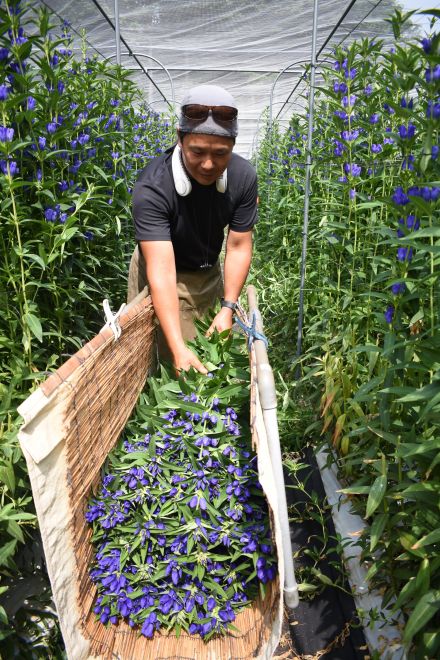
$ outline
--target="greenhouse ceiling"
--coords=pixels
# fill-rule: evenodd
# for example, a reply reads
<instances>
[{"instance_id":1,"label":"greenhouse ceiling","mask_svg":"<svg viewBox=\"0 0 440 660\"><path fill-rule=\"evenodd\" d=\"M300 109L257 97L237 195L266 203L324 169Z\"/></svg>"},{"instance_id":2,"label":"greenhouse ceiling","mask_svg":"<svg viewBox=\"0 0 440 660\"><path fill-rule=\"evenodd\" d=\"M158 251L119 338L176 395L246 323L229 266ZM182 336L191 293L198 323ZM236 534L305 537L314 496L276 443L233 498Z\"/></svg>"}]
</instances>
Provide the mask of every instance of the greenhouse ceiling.
<instances>
[{"instance_id":1,"label":"greenhouse ceiling","mask_svg":"<svg viewBox=\"0 0 440 660\"><path fill-rule=\"evenodd\" d=\"M235 96L239 108L240 130L236 151L249 157L256 145L258 130L262 126L264 111L268 107L272 87L279 73L289 67L276 83L273 94L273 114L286 121L295 110L302 110L304 102L299 94L305 90L300 84L293 95L292 91L300 79L304 64L310 61L314 2L310 0L227 0L218 3L211 0L158 0L40 0L34 4L45 5L70 24L76 47L80 48L82 31L84 30L90 52L116 60L115 29L115 6L119 4L119 20L120 34L126 45L121 42L121 64L132 70L133 78L144 92L146 101L157 111L167 111L175 98L177 105L188 87L202 83L219 84L226 88ZM318 0L317 50L322 49L318 62L330 56L332 47L340 43L367 36L387 39L392 27L385 20L399 4L392 0L358 0L354 3L343 0ZM127 48L138 57L127 56Z\"/></svg>"}]
</instances>

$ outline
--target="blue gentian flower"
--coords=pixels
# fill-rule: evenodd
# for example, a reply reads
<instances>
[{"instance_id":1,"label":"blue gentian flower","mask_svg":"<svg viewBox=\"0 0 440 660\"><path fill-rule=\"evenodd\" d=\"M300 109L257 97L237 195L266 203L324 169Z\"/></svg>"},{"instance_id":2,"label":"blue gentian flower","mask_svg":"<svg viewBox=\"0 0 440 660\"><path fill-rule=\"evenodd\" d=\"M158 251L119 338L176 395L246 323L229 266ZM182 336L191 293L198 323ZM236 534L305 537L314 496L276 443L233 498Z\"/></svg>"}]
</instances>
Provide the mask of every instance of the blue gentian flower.
<instances>
[{"instance_id":1,"label":"blue gentian flower","mask_svg":"<svg viewBox=\"0 0 440 660\"><path fill-rule=\"evenodd\" d=\"M404 158L402 162L402 170L410 170L410 171L414 170L414 163L415 159L413 155L411 154L410 154Z\"/></svg>"},{"instance_id":2,"label":"blue gentian flower","mask_svg":"<svg viewBox=\"0 0 440 660\"><path fill-rule=\"evenodd\" d=\"M344 170L347 175L350 175L354 177L359 176L361 173L361 166L360 166L355 163L345 163L344 166Z\"/></svg>"},{"instance_id":3,"label":"blue gentian flower","mask_svg":"<svg viewBox=\"0 0 440 660\"><path fill-rule=\"evenodd\" d=\"M384 314L386 322L390 324L391 324L394 316L394 312L395 310L393 305L391 304L389 305L388 305Z\"/></svg>"},{"instance_id":4,"label":"blue gentian flower","mask_svg":"<svg viewBox=\"0 0 440 660\"><path fill-rule=\"evenodd\" d=\"M357 99L356 95L353 94L349 96L345 96L342 98L342 102L345 108L349 106L351 107L355 105Z\"/></svg>"},{"instance_id":5,"label":"blue gentian flower","mask_svg":"<svg viewBox=\"0 0 440 660\"><path fill-rule=\"evenodd\" d=\"M7 85L3 84L1 85L0 86L0 101L6 101L9 95L10 88Z\"/></svg>"},{"instance_id":6,"label":"blue gentian flower","mask_svg":"<svg viewBox=\"0 0 440 660\"><path fill-rule=\"evenodd\" d=\"M56 210L52 208L48 207L44 212L45 219L50 222L55 222L58 216L58 214Z\"/></svg>"},{"instance_id":7,"label":"blue gentian flower","mask_svg":"<svg viewBox=\"0 0 440 660\"><path fill-rule=\"evenodd\" d=\"M341 138L347 141L352 141L358 138L360 134L360 133L359 129L355 129L351 130L346 130L341 132Z\"/></svg>"},{"instance_id":8,"label":"blue gentian flower","mask_svg":"<svg viewBox=\"0 0 440 660\"><path fill-rule=\"evenodd\" d=\"M427 118L433 119L437 119L436 120L440 118L440 103L436 103L432 101L428 101L428 103L426 113Z\"/></svg>"},{"instance_id":9,"label":"blue gentian flower","mask_svg":"<svg viewBox=\"0 0 440 660\"><path fill-rule=\"evenodd\" d=\"M0 170L3 174L11 176L11 177L18 173L19 171L16 161L12 161L0 160Z\"/></svg>"},{"instance_id":10,"label":"blue gentian flower","mask_svg":"<svg viewBox=\"0 0 440 660\"><path fill-rule=\"evenodd\" d=\"M400 262L404 262L406 261L410 262L412 259L413 254L413 250L412 248L404 247L399 247L397 253L397 258Z\"/></svg>"},{"instance_id":11,"label":"blue gentian flower","mask_svg":"<svg viewBox=\"0 0 440 660\"><path fill-rule=\"evenodd\" d=\"M377 124L379 121L380 115L377 113L375 113L371 115L369 121L372 124Z\"/></svg>"},{"instance_id":12,"label":"blue gentian flower","mask_svg":"<svg viewBox=\"0 0 440 660\"><path fill-rule=\"evenodd\" d=\"M56 132L57 128L57 123L52 121L52 122L47 123L46 127L47 131L49 134L53 134Z\"/></svg>"},{"instance_id":13,"label":"blue gentian flower","mask_svg":"<svg viewBox=\"0 0 440 660\"><path fill-rule=\"evenodd\" d=\"M357 73L357 69L355 68L351 68L350 70L346 69L344 73L346 79L354 79Z\"/></svg>"},{"instance_id":14,"label":"blue gentian flower","mask_svg":"<svg viewBox=\"0 0 440 660\"><path fill-rule=\"evenodd\" d=\"M424 38L421 40L421 44L423 49L426 54L428 54L431 52L432 44L432 40L428 38Z\"/></svg>"},{"instance_id":15,"label":"blue gentian flower","mask_svg":"<svg viewBox=\"0 0 440 660\"><path fill-rule=\"evenodd\" d=\"M436 64L433 68L427 68L425 72L425 76L426 82L430 83L436 81L440 80L440 64Z\"/></svg>"},{"instance_id":16,"label":"blue gentian flower","mask_svg":"<svg viewBox=\"0 0 440 660\"><path fill-rule=\"evenodd\" d=\"M414 137L415 133L415 125L411 123L409 123L407 127L405 125L401 125L398 127L398 131L401 138L402 139L411 139Z\"/></svg>"},{"instance_id":17,"label":"blue gentian flower","mask_svg":"<svg viewBox=\"0 0 440 660\"><path fill-rule=\"evenodd\" d=\"M11 142L14 138L14 129L10 127L0 126L0 142Z\"/></svg>"},{"instance_id":18,"label":"blue gentian flower","mask_svg":"<svg viewBox=\"0 0 440 660\"><path fill-rule=\"evenodd\" d=\"M143 624L141 632L145 637L152 638L154 633L154 630L158 628L159 626L156 613L152 611L149 615Z\"/></svg>"},{"instance_id":19,"label":"blue gentian flower","mask_svg":"<svg viewBox=\"0 0 440 660\"><path fill-rule=\"evenodd\" d=\"M404 293L406 289L406 286L404 282L395 282L391 287L391 288L393 295L399 295Z\"/></svg>"},{"instance_id":20,"label":"blue gentian flower","mask_svg":"<svg viewBox=\"0 0 440 660\"><path fill-rule=\"evenodd\" d=\"M15 36L9 28L8 33L12 44L21 45L27 42L28 40L25 36L23 27L19 27L17 32L17 36Z\"/></svg>"},{"instance_id":21,"label":"blue gentian flower","mask_svg":"<svg viewBox=\"0 0 440 660\"><path fill-rule=\"evenodd\" d=\"M403 190L404 189L401 186L397 187L393 195L392 196L392 201L397 204L400 205L405 205L409 203L409 198Z\"/></svg>"}]
</instances>

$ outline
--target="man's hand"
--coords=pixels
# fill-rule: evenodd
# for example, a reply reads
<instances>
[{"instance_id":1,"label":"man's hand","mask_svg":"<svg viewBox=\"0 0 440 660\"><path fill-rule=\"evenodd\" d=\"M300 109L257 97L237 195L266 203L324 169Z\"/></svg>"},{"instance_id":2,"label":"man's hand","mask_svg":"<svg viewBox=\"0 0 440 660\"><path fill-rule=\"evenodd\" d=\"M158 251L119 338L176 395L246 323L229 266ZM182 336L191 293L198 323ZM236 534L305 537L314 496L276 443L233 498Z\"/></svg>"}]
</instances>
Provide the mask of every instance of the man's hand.
<instances>
[{"instance_id":1,"label":"man's hand","mask_svg":"<svg viewBox=\"0 0 440 660\"><path fill-rule=\"evenodd\" d=\"M207 374L208 371L204 365L200 361L196 355L188 348L185 346L173 355L173 364L177 372L184 371L188 371L192 367L198 371L203 374Z\"/></svg>"},{"instance_id":2,"label":"man's hand","mask_svg":"<svg viewBox=\"0 0 440 660\"><path fill-rule=\"evenodd\" d=\"M223 307L216 315L206 333L206 336L209 336L214 332L215 328L218 332L222 332L226 330L230 330L232 328L233 320L233 310L227 307Z\"/></svg>"}]
</instances>

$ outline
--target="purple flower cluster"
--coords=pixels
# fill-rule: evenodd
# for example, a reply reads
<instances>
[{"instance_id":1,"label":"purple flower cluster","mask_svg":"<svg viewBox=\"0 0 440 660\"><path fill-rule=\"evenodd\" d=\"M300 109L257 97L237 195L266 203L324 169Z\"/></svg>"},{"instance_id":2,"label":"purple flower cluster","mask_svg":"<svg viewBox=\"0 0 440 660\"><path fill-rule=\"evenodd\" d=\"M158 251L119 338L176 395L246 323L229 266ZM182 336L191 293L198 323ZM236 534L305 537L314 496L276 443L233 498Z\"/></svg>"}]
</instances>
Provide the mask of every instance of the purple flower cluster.
<instances>
[{"instance_id":1,"label":"purple flower cluster","mask_svg":"<svg viewBox=\"0 0 440 660\"><path fill-rule=\"evenodd\" d=\"M352 176L352 177L356 177L360 176L362 168L358 165L355 163L345 163L344 166L344 170L346 174Z\"/></svg>"},{"instance_id":2,"label":"purple flower cluster","mask_svg":"<svg viewBox=\"0 0 440 660\"><path fill-rule=\"evenodd\" d=\"M352 141L356 140L359 136L360 134L360 130L358 129L353 129L351 130L345 130L341 132L341 138L346 141Z\"/></svg>"},{"instance_id":3,"label":"purple flower cluster","mask_svg":"<svg viewBox=\"0 0 440 660\"><path fill-rule=\"evenodd\" d=\"M346 83L344 82L339 82L335 81L333 84L333 88L335 93L344 94L347 92L348 88Z\"/></svg>"},{"instance_id":4,"label":"purple flower cluster","mask_svg":"<svg viewBox=\"0 0 440 660\"><path fill-rule=\"evenodd\" d=\"M333 66L334 70L342 72L345 78L350 80L354 79L357 73L357 69L349 66L347 57L341 62L335 61Z\"/></svg>"},{"instance_id":5,"label":"purple flower cluster","mask_svg":"<svg viewBox=\"0 0 440 660\"><path fill-rule=\"evenodd\" d=\"M194 392L181 397L181 402L163 414L155 432L124 441L112 459L112 471L104 477L100 493L89 504L85 519L93 524L95 537L99 539L99 547L91 576L99 588L95 611L103 624L126 620L131 627L139 626L142 634L150 638L161 625L181 625L190 633L206 638L226 630L238 611L256 595L258 583L266 583L276 576L276 565L270 535L267 507L256 472L256 458L243 434L236 410L231 405L223 408L217 397L205 400ZM115 547L115 543L126 548L123 553Z\"/></svg>"},{"instance_id":6,"label":"purple flower cluster","mask_svg":"<svg viewBox=\"0 0 440 660\"><path fill-rule=\"evenodd\" d=\"M398 128L398 132L401 139L409 139L407 140L414 138L415 134L415 125L410 122L407 126L401 124Z\"/></svg>"},{"instance_id":7,"label":"purple flower cluster","mask_svg":"<svg viewBox=\"0 0 440 660\"><path fill-rule=\"evenodd\" d=\"M58 204L54 207L47 207L44 212L45 219L49 222L55 222L57 221L63 224L67 221L67 213L61 211L61 206L62 205Z\"/></svg>"},{"instance_id":8,"label":"purple flower cluster","mask_svg":"<svg viewBox=\"0 0 440 660\"><path fill-rule=\"evenodd\" d=\"M408 202L410 197L419 197L427 202L437 202L440 196L440 187L436 186L411 186L407 191L406 200L407 198ZM403 192L403 197L406 197L401 187L396 189L396 193L399 189L401 195ZM400 202L403 203L409 203L407 202ZM395 201L394 198L393 196L393 201Z\"/></svg>"},{"instance_id":9,"label":"purple flower cluster","mask_svg":"<svg viewBox=\"0 0 440 660\"><path fill-rule=\"evenodd\" d=\"M17 165L16 161L12 160L6 160L2 159L1 161L0 159L0 171L4 174L11 177L17 174L19 171L18 165Z\"/></svg>"}]
</instances>

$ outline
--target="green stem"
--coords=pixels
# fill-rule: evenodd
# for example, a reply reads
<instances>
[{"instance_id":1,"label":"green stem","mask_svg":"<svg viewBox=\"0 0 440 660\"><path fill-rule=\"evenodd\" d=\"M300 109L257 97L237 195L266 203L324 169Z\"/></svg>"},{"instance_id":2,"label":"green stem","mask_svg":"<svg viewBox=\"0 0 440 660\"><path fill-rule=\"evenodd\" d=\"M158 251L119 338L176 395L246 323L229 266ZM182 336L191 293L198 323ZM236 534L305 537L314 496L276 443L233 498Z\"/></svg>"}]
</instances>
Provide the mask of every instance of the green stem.
<instances>
[{"instance_id":1,"label":"green stem","mask_svg":"<svg viewBox=\"0 0 440 660\"><path fill-rule=\"evenodd\" d=\"M434 338L435 318L434 292L434 252L433 248L434 244L434 238L431 234L430 239L431 250L430 253L430 284L429 288L430 304L430 312L431 334ZM432 223L433 217L430 213L429 220L429 228L432 229Z\"/></svg>"}]
</instances>

